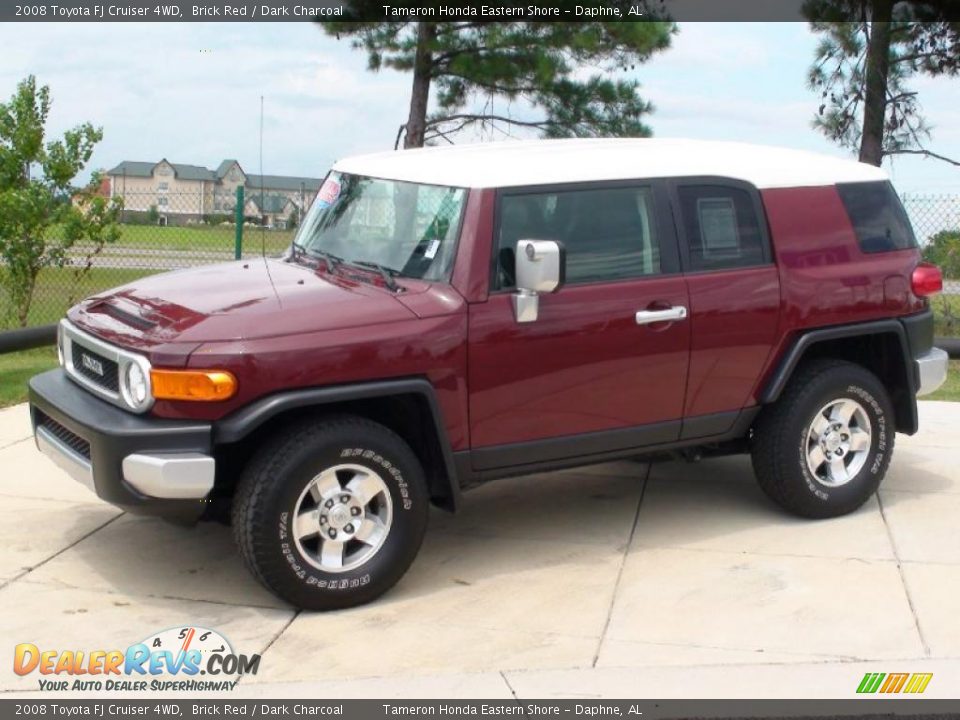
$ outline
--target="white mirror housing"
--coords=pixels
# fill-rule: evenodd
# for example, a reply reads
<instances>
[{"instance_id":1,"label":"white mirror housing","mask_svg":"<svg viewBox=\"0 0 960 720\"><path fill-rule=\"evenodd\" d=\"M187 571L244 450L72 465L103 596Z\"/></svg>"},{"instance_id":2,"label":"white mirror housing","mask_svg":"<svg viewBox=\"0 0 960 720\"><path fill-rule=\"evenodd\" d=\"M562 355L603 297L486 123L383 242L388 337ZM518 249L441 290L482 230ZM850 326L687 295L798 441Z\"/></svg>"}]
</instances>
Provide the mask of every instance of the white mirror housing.
<instances>
[{"instance_id":1,"label":"white mirror housing","mask_svg":"<svg viewBox=\"0 0 960 720\"><path fill-rule=\"evenodd\" d=\"M513 296L514 311L517 322L532 322L538 318L539 294L555 292L564 283L565 269L565 250L560 242L545 240L519 240L517 244L515 256L515 272L517 292Z\"/></svg>"}]
</instances>

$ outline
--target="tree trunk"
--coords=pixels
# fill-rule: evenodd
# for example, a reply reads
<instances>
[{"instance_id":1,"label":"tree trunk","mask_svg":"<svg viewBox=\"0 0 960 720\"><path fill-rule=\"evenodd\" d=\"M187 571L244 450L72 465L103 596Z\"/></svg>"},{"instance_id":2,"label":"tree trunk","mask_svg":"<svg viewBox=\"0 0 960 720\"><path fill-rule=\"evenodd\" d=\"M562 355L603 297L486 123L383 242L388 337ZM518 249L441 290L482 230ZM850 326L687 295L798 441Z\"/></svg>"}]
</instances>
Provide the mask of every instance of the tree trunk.
<instances>
[{"instance_id":1,"label":"tree trunk","mask_svg":"<svg viewBox=\"0 0 960 720\"><path fill-rule=\"evenodd\" d=\"M873 0L872 5L872 20L870 24L869 39L866 56L864 110L859 161L877 166L881 165L883 157L884 128L890 55L892 0Z\"/></svg>"},{"instance_id":2,"label":"tree trunk","mask_svg":"<svg viewBox=\"0 0 960 720\"><path fill-rule=\"evenodd\" d=\"M17 291L14 296L14 302L16 307L17 319L21 328L27 327L32 300L36 285L37 276L39 272L39 268L34 269L32 267L28 272L21 288L17 288Z\"/></svg>"},{"instance_id":3,"label":"tree trunk","mask_svg":"<svg viewBox=\"0 0 960 720\"><path fill-rule=\"evenodd\" d=\"M430 87L432 79L432 66L433 58L430 46L435 36L435 27L433 23L419 21L417 29L417 46L413 71L413 83L409 111L404 140L404 148L414 148L423 147Z\"/></svg>"}]
</instances>

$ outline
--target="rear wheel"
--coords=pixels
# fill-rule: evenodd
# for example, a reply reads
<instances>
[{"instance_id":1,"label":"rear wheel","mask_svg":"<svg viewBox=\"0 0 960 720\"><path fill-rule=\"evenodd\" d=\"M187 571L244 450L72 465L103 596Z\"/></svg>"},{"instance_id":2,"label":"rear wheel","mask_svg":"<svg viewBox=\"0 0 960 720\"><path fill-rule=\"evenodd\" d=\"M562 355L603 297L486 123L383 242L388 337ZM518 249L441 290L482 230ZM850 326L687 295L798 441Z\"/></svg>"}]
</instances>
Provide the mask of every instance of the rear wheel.
<instances>
[{"instance_id":1,"label":"rear wheel","mask_svg":"<svg viewBox=\"0 0 960 720\"><path fill-rule=\"evenodd\" d=\"M753 465L760 485L767 495L790 512L812 518L833 517L853 512L875 493L887 470L893 450L895 433L893 409L885 388L876 376L861 366L843 361L823 359L809 362L798 370L777 402L765 410L754 429L751 447Z\"/></svg>"},{"instance_id":2,"label":"rear wheel","mask_svg":"<svg viewBox=\"0 0 960 720\"><path fill-rule=\"evenodd\" d=\"M342 417L301 425L275 438L251 460L237 489L233 513L234 534L247 566L269 589L292 604L305 609L322 610L348 607L368 602L392 587L408 568L419 550L426 528L429 500L420 464L411 449L395 433L380 425L358 417Z\"/></svg>"}]
</instances>

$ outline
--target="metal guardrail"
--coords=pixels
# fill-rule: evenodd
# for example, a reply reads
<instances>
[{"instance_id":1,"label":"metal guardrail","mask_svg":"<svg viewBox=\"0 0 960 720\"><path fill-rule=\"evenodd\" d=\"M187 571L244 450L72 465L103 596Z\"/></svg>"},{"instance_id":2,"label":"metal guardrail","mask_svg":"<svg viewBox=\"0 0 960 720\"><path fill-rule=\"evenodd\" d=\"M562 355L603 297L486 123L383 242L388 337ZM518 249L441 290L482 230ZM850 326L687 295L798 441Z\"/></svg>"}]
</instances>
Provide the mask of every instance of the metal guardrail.
<instances>
[{"instance_id":1,"label":"metal guardrail","mask_svg":"<svg viewBox=\"0 0 960 720\"><path fill-rule=\"evenodd\" d=\"M15 352L56 344L56 324L45 325L0 332L0 354Z\"/></svg>"}]
</instances>

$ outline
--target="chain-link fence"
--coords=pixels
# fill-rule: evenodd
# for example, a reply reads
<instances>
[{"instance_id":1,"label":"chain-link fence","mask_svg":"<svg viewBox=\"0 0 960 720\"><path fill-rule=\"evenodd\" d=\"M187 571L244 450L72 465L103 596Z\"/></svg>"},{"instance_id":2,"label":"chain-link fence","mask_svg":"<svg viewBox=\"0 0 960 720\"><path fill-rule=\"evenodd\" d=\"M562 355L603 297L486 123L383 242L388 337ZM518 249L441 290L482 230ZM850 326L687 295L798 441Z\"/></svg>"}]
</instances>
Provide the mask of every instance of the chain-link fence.
<instances>
[{"instance_id":1,"label":"chain-link fence","mask_svg":"<svg viewBox=\"0 0 960 720\"><path fill-rule=\"evenodd\" d=\"M922 247L926 247L938 235L948 234L957 237L956 243L960 247L960 195L904 195L902 201L910 218L916 235ZM948 274L944 282L944 294L960 295L960 276L951 278L952 268L944 267Z\"/></svg>"},{"instance_id":2,"label":"chain-link fence","mask_svg":"<svg viewBox=\"0 0 960 720\"><path fill-rule=\"evenodd\" d=\"M82 243L69 248L66 266L46 268L40 272L26 319L27 327L56 322L70 305L89 295L155 273L203 264L227 261L235 258L280 253L288 246L305 210L293 195L252 193L241 200L241 213L236 212L236 198L212 198L203 193L126 192L119 240L98 250ZM960 233L960 195L907 195L902 199L922 246L940 233ZM938 315L938 333L960 336L960 277L947 277L943 296L934 302ZM0 287L0 330L20 326L23 309L17 308L4 289Z\"/></svg>"},{"instance_id":3,"label":"chain-link fence","mask_svg":"<svg viewBox=\"0 0 960 720\"><path fill-rule=\"evenodd\" d=\"M18 303L0 286L0 330L22 326L24 314L27 327L56 322L72 304L90 295L152 274L193 266L267 254L278 254L288 247L304 210L285 195L253 194L242 200L240 215L236 213L236 200L215 203L201 193L151 193L125 193L119 239L98 249L88 243L79 242L66 250L67 262L63 267L48 267L41 269L28 310ZM62 229L52 228L49 236L57 238Z\"/></svg>"}]
</instances>

